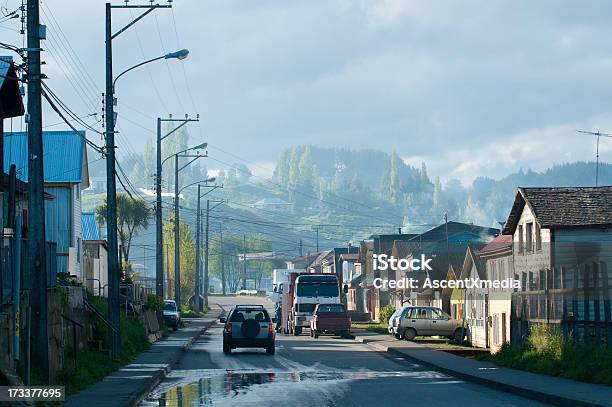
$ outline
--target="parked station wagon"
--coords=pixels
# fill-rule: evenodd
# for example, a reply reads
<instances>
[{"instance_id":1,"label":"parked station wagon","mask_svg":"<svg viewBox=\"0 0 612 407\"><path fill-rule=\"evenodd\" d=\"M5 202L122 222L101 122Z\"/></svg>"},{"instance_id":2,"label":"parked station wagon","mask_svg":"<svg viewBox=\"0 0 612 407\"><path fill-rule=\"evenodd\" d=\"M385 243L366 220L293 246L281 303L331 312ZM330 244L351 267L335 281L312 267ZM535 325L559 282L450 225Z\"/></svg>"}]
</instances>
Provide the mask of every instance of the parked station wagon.
<instances>
[{"instance_id":1,"label":"parked station wagon","mask_svg":"<svg viewBox=\"0 0 612 407\"><path fill-rule=\"evenodd\" d=\"M413 340L417 336L444 336L459 341L467 334L466 329L461 329L462 321L453 319L446 313L440 309L435 307L416 306L403 308L401 314L396 317L392 330L394 335L399 339Z\"/></svg>"}]
</instances>

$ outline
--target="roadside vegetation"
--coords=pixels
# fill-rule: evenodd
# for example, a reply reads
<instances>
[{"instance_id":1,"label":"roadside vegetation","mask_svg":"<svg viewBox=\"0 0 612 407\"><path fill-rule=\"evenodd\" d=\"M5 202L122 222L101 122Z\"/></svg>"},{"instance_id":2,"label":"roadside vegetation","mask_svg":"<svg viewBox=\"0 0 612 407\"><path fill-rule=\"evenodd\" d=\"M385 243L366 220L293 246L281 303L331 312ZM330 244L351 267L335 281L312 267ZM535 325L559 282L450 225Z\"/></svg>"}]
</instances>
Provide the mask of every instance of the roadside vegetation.
<instances>
[{"instance_id":1,"label":"roadside vegetation","mask_svg":"<svg viewBox=\"0 0 612 407\"><path fill-rule=\"evenodd\" d=\"M64 370L58 379L66 388L67 395L73 394L100 380L112 372L127 364L140 353L150 348L145 329L136 318L129 316L122 312L120 317L121 333L121 353L119 359L114 361L109 358L108 353L95 349L87 349L79 350L77 357L78 364L76 370L74 364L74 349L68 348L65 353L65 359ZM101 349L109 349L107 329L103 322L96 318L92 318L88 324L92 328L94 338L101 341ZM107 310L106 299L92 296L88 299L95 307L105 315Z\"/></svg>"},{"instance_id":2,"label":"roadside vegetation","mask_svg":"<svg viewBox=\"0 0 612 407\"><path fill-rule=\"evenodd\" d=\"M493 355L479 355L477 359L492 361L499 365L532 372L545 374L587 382L612 385L612 349L607 348L603 345L578 343L572 340L566 340L558 329L541 325L533 327L530 335L524 344L506 344L500 351Z\"/></svg>"}]
</instances>

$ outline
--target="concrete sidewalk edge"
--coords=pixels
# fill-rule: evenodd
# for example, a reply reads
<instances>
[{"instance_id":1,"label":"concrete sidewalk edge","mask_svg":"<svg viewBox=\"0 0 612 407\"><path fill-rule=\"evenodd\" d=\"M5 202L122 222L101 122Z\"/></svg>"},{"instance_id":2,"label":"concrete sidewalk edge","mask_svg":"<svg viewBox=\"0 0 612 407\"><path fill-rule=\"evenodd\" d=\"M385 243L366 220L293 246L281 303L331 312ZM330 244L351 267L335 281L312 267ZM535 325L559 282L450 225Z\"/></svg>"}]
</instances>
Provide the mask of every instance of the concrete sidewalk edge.
<instances>
[{"instance_id":1,"label":"concrete sidewalk edge","mask_svg":"<svg viewBox=\"0 0 612 407\"><path fill-rule=\"evenodd\" d=\"M534 400L560 406L599 407L606 406L603 404L598 404L576 399L538 391L480 377L437 365L404 352L397 348L376 344L375 341L371 341L364 337L354 336L354 340L365 344L380 352L384 352L409 359L421 365L426 366L442 373L454 376L458 378L498 390L517 395Z\"/></svg>"},{"instance_id":2,"label":"concrete sidewalk edge","mask_svg":"<svg viewBox=\"0 0 612 407\"><path fill-rule=\"evenodd\" d=\"M220 312L215 311L207 313L204 317L214 317L211 321L207 322L195 335L191 337L188 341L174 357L165 369L152 376L149 385L140 392L134 395L128 403L128 406L133 407L138 405L162 380L164 380L181 358L185 352L189 350L195 341L212 326L215 324Z\"/></svg>"}]
</instances>

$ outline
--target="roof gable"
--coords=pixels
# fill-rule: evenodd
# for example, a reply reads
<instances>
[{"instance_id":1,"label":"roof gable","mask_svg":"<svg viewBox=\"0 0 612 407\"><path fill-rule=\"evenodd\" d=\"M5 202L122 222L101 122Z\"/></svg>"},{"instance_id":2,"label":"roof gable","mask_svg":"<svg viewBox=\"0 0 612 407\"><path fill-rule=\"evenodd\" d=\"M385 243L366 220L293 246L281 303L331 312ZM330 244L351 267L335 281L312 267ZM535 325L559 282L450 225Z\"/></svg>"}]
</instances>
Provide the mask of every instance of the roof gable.
<instances>
[{"instance_id":1,"label":"roof gable","mask_svg":"<svg viewBox=\"0 0 612 407\"><path fill-rule=\"evenodd\" d=\"M63 131L44 131L43 136L44 168L45 183L81 183L84 189L89 186L87 155L87 150L85 146L85 132ZM4 138L4 171L7 172L11 164L16 164L18 179L28 182L28 170L27 161L28 151L27 132L7 132Z\"/></svg>"},{"instance_id":2,"label":"roof gable","mask_svg":"<svg viewBox=\"0 0 612 407\"><path fill-rule=\"evenodd\" d=\"M600 187L580 187L530 188L519 187L514 202L502 234L513 234L525 206L528 205L537 221L542 228L600 227L612 227L612 186L604 186Z\"/></svg>"}]
</instances>

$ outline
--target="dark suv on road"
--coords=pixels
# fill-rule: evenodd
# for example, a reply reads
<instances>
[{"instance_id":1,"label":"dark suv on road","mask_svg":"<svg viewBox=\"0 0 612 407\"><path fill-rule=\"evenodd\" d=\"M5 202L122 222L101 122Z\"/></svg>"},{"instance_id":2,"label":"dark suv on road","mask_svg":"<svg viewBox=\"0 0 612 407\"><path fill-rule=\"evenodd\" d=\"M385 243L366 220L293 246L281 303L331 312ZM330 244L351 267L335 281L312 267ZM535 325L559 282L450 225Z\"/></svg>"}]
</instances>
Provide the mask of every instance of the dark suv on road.
<instances>
[{"instance_id":1,"label":"dark suv on road","mask_svg":"<svg viewBox=\"0 0 612 407\"><path fill-rule=\"evenodd\" d=\"M261 305L247 305L243 306L237 306L231 310L227 318L220 318L220 322L225 324L223 331L223 353L230 354L232 349L239 348L264 348L268 354L275 354L275 338L274 321L269 315L266 309Z\"/></svg>"}]
</instances>

